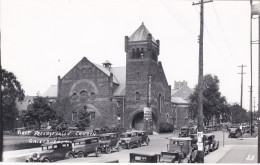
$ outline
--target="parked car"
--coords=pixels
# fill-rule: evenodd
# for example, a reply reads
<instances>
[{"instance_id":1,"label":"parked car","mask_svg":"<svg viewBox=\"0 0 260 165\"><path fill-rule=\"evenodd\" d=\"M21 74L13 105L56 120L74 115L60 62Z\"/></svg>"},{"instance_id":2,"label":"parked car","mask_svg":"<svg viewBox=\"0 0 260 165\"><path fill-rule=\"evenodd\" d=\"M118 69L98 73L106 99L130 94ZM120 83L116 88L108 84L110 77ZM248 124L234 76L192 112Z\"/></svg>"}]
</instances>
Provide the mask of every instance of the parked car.
<instances>
[{"instance_id":1,"label":"parked car","mask_svg":"<svg viewBox=\"0 0 260 165\"><path fill-rule=\"evenodd\" d=\"M100 146L102 151L108 153L106 154L110 154L112 150L112 149L116 149L117 151L121 151L121 147L119 134L117 133L105 133L107 134L102 134L99 136L100 140Z\"/></svg>"},{"instance_id":2,"label":"parked car","mask_svg":"<svg viewBox=\"0 0 260 165\"><path fill-rule=\"evenodd\" d=\"M125 148L131 149L133 147L141 147L142 145L142 143L139 137L138 136L137 132L132 132L133 131L129 132L125 132L120 135L121 145Z\"/></svg>"},{"instance_id":3,"label":"parked car","mask_svg":"<svg viewBox=\"0 0 260 165\"><path fill-rule=\"evenodd\" d=\"M189 132L189 128L187 127L181 127L181 132L179 133L179 137L188 137Z\"/></svg>"},{"instance_id":4,"label":"parked car","mask_svg":"<svg viewBox=\"0 0 260 165\"><path fill-rule=\"evenodd\" d=\"M241 129L237 128L229 128L229 136L227 137L232 138L237 138L241 136L242 136L242 132Z\"/></svg>"},{"instance_id":5,"label":"parked car","mask_svg":"<svg viewBox=\"0 0 260 165\"><path fill-rule=\"evenodd\" d=\"M208 151L211 152L218 149L219 145L219 141L216 141L215 139L215 135L213 134L205 134L205 143L204 141L205 145L208 145L209 147Z\"/></svg>"},{"instance_id":6,"label":"parked car","mask_svg":"<svg viewBox=\"0 0 260 165\"><path fill-rule=\"evenodd\" d=\"M74 158L74 155L72 149L72 143L68 141L58 141L54 143L46 143L42 144L42 152L38 153L35 153L30 156L26 158L25 162L51 162L66 159L70 159Z\"/></svg>"},{"instance_id":7,"label":"parked car","mask_svg":"<svg viewBox=\"0 0 260 165\"><path fill-rule=\"evenodd\" d=\"M73 148L74 152L74 155L79 158L88 156L88 154L95 153L97 157L100 157L101 155L101 150L99 137L90 137L86 138L83 138L74 140L74 144Z\"/></svg>"},{"instance_id":8,"label":"parked car","mask_svg":"<svg viewBox=\"0 0 260 165\"><path fill-rule=\"evenodd\" d=\"M144 131L134 131L138 133L137 134L140 139L140 140L142 143L143 144L149 145L150 140L148 136L148 132Z\"/></svg>"},{"instance_id":9,"label":"parked car","mask_svg":"<svg viewBox=\"0 0 260 165\"><path fill-rule=\"evenodd\" d=\"M160 157L160 162L165 163L182 163L180 162L188 163L192 151L191 142L192 139L189 137L174 137L169 139L169 143L167 146L167 152L161 152Z\"/></svg>"}]
</instances>

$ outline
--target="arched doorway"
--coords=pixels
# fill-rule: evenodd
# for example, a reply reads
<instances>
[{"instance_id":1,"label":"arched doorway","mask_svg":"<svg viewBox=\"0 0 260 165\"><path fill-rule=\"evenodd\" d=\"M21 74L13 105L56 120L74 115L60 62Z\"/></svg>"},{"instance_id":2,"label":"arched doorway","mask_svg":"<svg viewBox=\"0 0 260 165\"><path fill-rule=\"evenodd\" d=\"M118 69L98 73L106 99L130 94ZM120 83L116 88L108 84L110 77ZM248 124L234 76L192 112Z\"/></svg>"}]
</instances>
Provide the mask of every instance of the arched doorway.
<instances>
[{"instance_id":1,"label":"arched doorway","mask_svg":"<svg viewBox=\"0 0 260 165\"><path fill-rule=\"evenodd\" d=\"M139 130L143 130L144 128L144 112L142 111L137 113L133 116L133 118L131 124L131 128L134 129ZM154 113L152 113L153 127L153 131L156 131L157 130L156 119L154 115Z\"/></svg>"}]
</instances>

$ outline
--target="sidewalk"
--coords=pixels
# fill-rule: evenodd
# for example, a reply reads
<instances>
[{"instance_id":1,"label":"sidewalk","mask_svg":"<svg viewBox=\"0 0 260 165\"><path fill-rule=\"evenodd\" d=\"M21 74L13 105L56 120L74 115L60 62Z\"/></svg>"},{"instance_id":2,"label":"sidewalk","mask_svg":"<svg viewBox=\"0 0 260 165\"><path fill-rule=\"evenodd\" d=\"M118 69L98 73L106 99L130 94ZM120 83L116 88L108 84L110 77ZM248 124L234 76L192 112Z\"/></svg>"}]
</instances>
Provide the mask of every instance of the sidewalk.
<instances>
[{"instance_id":1,"label":"sidewalk","mask_svg":"<svg viewBox=\"0 0 260 165\"><path fill-rule=\"evenodd\" d=\"M205 156L204 161L206 163L218 163L231 149L235 146L233 145L226 145L223 147L224 146L219 146L219 148L213 152L211 152L207 155Z\"/></svg>"}]
</instances>

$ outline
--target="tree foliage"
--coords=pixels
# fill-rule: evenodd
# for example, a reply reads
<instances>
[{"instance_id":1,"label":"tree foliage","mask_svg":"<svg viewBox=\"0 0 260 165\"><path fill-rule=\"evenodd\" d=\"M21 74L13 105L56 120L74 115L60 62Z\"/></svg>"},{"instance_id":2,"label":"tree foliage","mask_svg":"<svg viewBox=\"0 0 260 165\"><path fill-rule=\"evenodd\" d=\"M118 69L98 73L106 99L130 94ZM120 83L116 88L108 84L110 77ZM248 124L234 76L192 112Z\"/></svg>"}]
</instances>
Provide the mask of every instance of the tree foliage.
<instances>
[{"instance_id":1,"label":"tree foliage","mask_svg":"<svg viewBox=\"0 0 260 165\"><path fill-rule=\"evenodd\" d=\"M91 121L90 116L91 118L91 112L88 112L85 107L78 110L78 112L77 119L73 121L73 123L77 128L78 126L78 129L83 131L87 128L85 127L89 127Z\"/></svg>"},{"instance_id":2,"label":"tree foliage","mask_svg":"<svg viewBox=\"0 0 260 165\"><path fill-rule=\"evenodd\" d=\"M53 109L56 113L55 120L52 121L52 128L57 130L58 131L63 131L67 129L70 124L71 118L71 114L73 110L74 108L75 110L75 106L71 101L70 97L66 97L62 98L58 98L57 97L56 102L53 103L52 107Z\"/></svg>"},{"instance_id":3,"label":"tree foliage","mask_svg":"<svg viewBox=\"0 0 260 165\"><path fill-rule=\"evenodd\" d=\"M203 113L205 118L203 122L207 125L214 115L216 117L219 122L220 119L220 114L222 114L226 109L226 97L222 96L219 90L219 80L217 76L213 76L210 74L203 76ZM195 88L194 93L190 95L190 99L191 103L189 106L189 116L193 119L197 118L198 112L198 84Z\"/></svg>"},{"instance_id":4,"label":"tree foliage","mask_svg":"<svg viewBox=\"0 0 260 165\"><path fill-rule=\"evenodd\" d=\"M33 103L29 105L28 106L27 111L24 111L21 116L23 121L32 124L38 124L38 128L40 129L43 122L48 122L55 118L55 112L50 106L48 102L48 98L40 97L42 96L37 96L37 97L33 99Z\"/></svg>"},{"instance_id":5,"label":"tree foliage","mask_svg":"<svg viewBox=\"0 0 260 165\"><path fill-rule=\"evenodd\" d=\"M246 110L242 108L241 107L239 104L236 103L232 105L229 105L229 110L228 112L230 117L230 121L235 124L243 123L248 122L249 122L249 118L250 119Z\"/></svg>"},{"instance_id":6,"label":"tree foliage","mask_svg":"<svg viewBox=\"0 0 260 165\"><path fill-rule=\"evenodd\" d=\"M23 101L24 97L24 91L22 88L20 83L17 79L15 75L11 72L9 72L4 69L2 69L1 72L1 81L2 99L2 109L3 121L10 121L14 120L17 117L18 113L16 107L16 100L21 101Z\"/></svg>"}]
</instances>

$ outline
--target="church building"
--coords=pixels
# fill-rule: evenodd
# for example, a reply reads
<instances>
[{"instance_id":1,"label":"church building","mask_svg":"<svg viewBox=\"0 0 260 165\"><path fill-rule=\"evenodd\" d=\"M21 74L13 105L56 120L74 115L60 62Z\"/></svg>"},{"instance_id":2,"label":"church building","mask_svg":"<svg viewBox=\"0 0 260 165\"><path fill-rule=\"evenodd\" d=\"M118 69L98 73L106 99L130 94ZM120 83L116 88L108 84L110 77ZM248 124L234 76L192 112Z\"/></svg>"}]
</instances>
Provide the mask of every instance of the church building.
<instances>
[{"instance_id":1,"label":"church building","mask_svg":"<svg viewBox=\"0 0 260 165\"><path fill-rule=\"evenodd\" d=\"M96 64L90 61L85 57L80 61L63 77L58 76L57 97L70 97L72 102L76 103L77 107L71 111L71 120L75 120L77 117L78 111L83 109L91 113L91 123L92 127L112 126L116 126L119 124L128 129L144 129L146 120L149 120L145 116L148 114L144 113L145 108L150 110L151 127L153 131L158 131L160 122L171 121L170 117L173 116L173 108L171 101L171 87L168 83L164 72L162 64L158 59L160 52L160 44L159 40L155 40L151 33L147 29L143 23L130 37L126 36L125 39L126 67L112 67L112 63L105 61L102 65Z\"/></svg>"}]
</instances>

